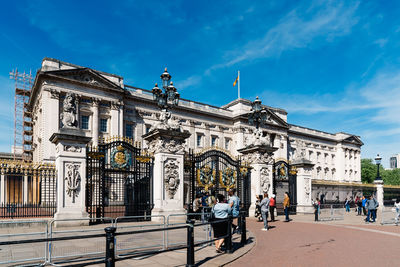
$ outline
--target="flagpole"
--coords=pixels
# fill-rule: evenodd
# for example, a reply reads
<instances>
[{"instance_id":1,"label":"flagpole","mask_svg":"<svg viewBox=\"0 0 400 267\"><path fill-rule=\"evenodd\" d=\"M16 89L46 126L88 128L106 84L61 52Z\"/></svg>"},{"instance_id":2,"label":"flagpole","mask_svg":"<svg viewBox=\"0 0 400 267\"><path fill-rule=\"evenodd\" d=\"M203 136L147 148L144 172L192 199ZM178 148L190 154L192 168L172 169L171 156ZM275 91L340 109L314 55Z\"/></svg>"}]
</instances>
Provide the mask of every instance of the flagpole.
<instances>
[{"instance_id":1,"label":"flagpole","mask_svg":"<svg viewBox=\"0 0 400 267\"><path fill-rule=\"evenodd\" d=\"M238 71L238 99L240 99L240 71Z\"/></svg>"}]
</instances>

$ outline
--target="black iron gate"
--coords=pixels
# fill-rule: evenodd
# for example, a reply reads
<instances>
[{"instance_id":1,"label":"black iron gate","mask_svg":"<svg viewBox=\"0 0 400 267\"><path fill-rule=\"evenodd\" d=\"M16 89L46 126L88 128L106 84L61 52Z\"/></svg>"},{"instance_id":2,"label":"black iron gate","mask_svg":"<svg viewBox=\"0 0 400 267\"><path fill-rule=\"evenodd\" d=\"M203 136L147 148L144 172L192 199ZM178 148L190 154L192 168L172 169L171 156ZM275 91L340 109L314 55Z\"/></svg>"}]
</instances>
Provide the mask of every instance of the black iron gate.
<instances>
[{"instance_id":1,"label":"black iron gate","mask_svg":"<svg viewBox=\"0 0 400 267\"><path fill-rule=\"evenodd\" d=\"M138 216L151 215L151 211L153 207L153 197L152 193L153 179L153 158L148 156L139 148L132 146L131 143L123 141L116 141L108 143L101 144L95 149L91 147L87 147L87 165L86 208L91 218L109 217L114 218L124 216Z\"/></svg>"},{"instance_id":2,"label":"black iron gate","mask_svg":"<svg viewBox=\"0 0 400 267\"><path fill-rule=\"evenodd\" d=\"M207 192L212 195L222 194L226 196L230 188L236 189L237 195L241 201L241 209L247 212L250 206L250 169L246 166L242 166L240 158L236 160L221 150L212 149L199 154L195 154L191 152L185 155L185 205L190 208L197 194L203 194Z\"/></svg>"},{"instance_id":3,"label":"black iron gate","mask_svg":"<svg viewBox=\"0 0 400 267\"><path fill-rule=\"evenodd\" d=\"M288 192L290 200L290 210L292 213L296 213L297 197L297 190L296 192L297 184L297 177L296 172L292 170L290 166L287 162L282 160L275 162L274 166L273 179L273 192L276 196L276 202L277 212L279 215L283 214L283 207L284 193Z\"/></svg>"}]
</instances>

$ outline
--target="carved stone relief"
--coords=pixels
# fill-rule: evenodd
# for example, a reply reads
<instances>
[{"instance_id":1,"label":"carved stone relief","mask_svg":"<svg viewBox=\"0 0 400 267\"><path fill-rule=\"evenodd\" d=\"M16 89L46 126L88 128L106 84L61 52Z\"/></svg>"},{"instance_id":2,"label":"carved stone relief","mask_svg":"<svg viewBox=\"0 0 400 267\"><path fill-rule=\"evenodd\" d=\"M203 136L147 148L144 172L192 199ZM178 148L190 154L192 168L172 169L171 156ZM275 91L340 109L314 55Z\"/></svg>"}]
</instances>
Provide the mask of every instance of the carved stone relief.
<instances>
[{"instance_id":1,"label":"carved stone relief","mask_svg":"<svg viewBox=\"0 0 400 267\"><path fill-rule=\"evenodd\" d=\"M64 151L75 152L80 152L82 151L82 147L70 145L66 145L65 147L64 145Z\"/></svg>"},{"instance_id":2,"label":"carved stone relief","mask_svg":"<svg viewBox=\"0 0 400 267\"><path fill-rule=\"evenodd\" d=\"M67 93L63 102L62 112L60 115L61 120L62 124L62 128L78 128L78 116L77 112L78 108L78 100L75 94L71 92Z\"/></svg>"},{"instance_id":3,"label":"carved stone relief","mask_svg":"<svg viewBox=\"0 0 400 267\"><path fill-rule=\"evenodd\" d=\"M272 164L273 160L271 156L267 153L253 152L255 153L251 153L244 155L243 156L244 161L248 162L251 164L260 164L264 163L268 164Z\"/></svg>"},{"instance_id":4,"label":"carved stone relief","mask_svg":"<svg viewBox=\"0 0 400 267\"><path fill-rule=\"evenodd\" d=\"M270 174L270 170L267 168L262 168L260 172L260 183L262 192L268 192L269 189L271 185Z\"/></svg>"},{"instance_id":5,"label":"carved stone relief","mask_svg":"<svg viewBox=\"0 0 400 267\"><path fill-rule=\"evenodd\" d=\"M164 167L164 180L165 188L167 192L170 199L173 199L175 194L178 189L180 183L179 172L179 167L177 161L174 159L169 159L165 162Z\"/></svg>"},{"instance_id":6,"label":"carved stone relief","mask_svg":"<svg viewBox=\"0 0 400 267\"><path fill-rule=\"evenodd\" d=\"M161 136L156 139L152 140L148 145L149 149L148 148L149 152L154 153L162 152L167 153L183 153L185 148L185 141L183 140L177 140L170 138Z\"/></svg>"},{"instance_id":7,"label":"carved stone relief","mask_svg":"<svg viewBox=\"0 0 400 267\"><path fill-rule=\"evenodd\" d=\"M310 199L311 190L310 186L311 182L310 184L310 178L305 178L304 180L305 186L304 184L305 200L307 203Z\"/></svg>"},{"instance_id":8,"label":"carved stone relief","mask_svg":"<svg viewBox=\"0 0 400 267\"><path fill-rule=\"evenodd\" d=\"M80 166L80 164L68 163L67 162L65 166L66 170L66 175L65 179L66 183L65 182L66 188L66 192L69 197L72 198L72 203L75 203L75 198L79 195L81 182L81 176L79 172Z\"/></svg>"}]
</instances>

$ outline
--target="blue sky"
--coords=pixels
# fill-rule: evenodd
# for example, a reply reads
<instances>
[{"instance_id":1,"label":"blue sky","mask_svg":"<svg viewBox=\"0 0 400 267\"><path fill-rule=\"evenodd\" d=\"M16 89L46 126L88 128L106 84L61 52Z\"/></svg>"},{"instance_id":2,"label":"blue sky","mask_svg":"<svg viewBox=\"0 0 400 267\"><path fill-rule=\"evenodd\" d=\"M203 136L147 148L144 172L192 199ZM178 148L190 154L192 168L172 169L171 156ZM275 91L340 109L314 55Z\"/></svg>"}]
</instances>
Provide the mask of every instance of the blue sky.
<instances>
[{"instance_id":1,"label":"blue sky","mask_svg":"<svg viewBox=\"0 0 400 267\"><path fill-rule=\"evenodd\" d=\"M0 151L9 151L13 138L13 84L8 77L9 71L15 68L36 72L45 56L124 76L126 84L151 89L166 65L182 97L216 105L224 105L237 97L237 89L232 87L237 71L241 71L241 97L252 99L259 95L264 104L285 109L289 112L288 122L329 132L342 131L360 135L365 145L362 149L362 156L372 158L379 152L383 157L384 165L388 166L389 156L400 151L400 11L400 1L160 1L21 1L4 1L0 13L0 127Z\"/></svg>"}]
</instances>

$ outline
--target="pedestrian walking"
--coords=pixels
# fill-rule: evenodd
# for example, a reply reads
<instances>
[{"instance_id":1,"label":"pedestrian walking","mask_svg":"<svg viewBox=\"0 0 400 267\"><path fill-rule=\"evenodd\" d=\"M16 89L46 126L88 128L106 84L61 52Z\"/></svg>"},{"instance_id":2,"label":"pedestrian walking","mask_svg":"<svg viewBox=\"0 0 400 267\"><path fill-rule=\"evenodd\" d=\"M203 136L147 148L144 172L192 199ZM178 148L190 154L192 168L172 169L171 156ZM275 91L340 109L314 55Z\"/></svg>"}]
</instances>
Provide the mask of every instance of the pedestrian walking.
<instances>
[{"instance_id":1,"label":"pedestrian walking","mask_svg":"<svg viewBox=\"0 0 400 267\"><path fill-rule=\"evenodd\" d=\"M365 196L363 196L362 201L362 207L364 216L367 216L367 212L366 205L367 200Z\"/></svg>"},{"instance_id":2,"label":"pedestrian walking","mask_svg":"<svg viewBox=\"0 0 400 267\"><path fill-rule=\"evenodd\" d=\"M268 215L270 200L268 197L268 193L264 193L264 197L262 200L260 204L261 208L261 213L263 220L264 226L265 227L260 230L267 231L268 231Z\"/></svg>"},{"instance_id":3,"label":"pedestrian walking","mask_svg":"<svg viewBox=\"0 0 400 267\"><path fill-rule=\"evenodd\" d=\"M367 215L366 222L375 222L376 218L376 210L379 205L379 204L375 198L371 195L367 201L366 203Z\"/></svg>"},{"instance_id":4,"label":"pedestrian walking","mask_svg":"<svg viewBox=\"0 0 400 267\"><path fill-rule=\"evenodd\" d=\"M228 191L229 199L228 204L229 204L232 210L232 215L234 219L236 222L237 224L237 219L239 215L240 205L240 201L239 197L235 195L236 191L234 188L232 188ZM232 223L232 228L234 233L238 228L238 225Z\"/></svg>"},{"instance_id":5,"label":"pedestrian walking","mask_svg":"<svg viewBox=\"0 0 400 267\"><path fill-rule=\"evenodd\" d=\"M358 198L356 205L357 203L357 213L358 211L357 216L363 215L362 214L362 198Z\"/></svg>"},{"instance_id":6,"label":"pedestrian walking","mask_svg":"<svg viewBox=\"0 0 400 267\"><path fill-rule=\"evenodd\" d=\"M346 212L350 212L350 201L347 197L345 203Z\"/></svg>"},{"instance_id":7,"label":"pedestrian walking","mask_svg":"<svg viewBox=\"0 0 400 267\"><path fill-rule=\"evenodd\" d=\"M275 220L275 211L276 205L275 196L276 195L272 194L270 200L269 208L271 220L273 223Z\"/></svg>"},{"instance_id":8,"label":"pedestrian walking","mask_svg":"<svg viewBox=\"0 0 400 267\"><path fill-rule=\"evenodd\" d=\"M400 216L400 199L398 198L397 198L395 203L394 204L396 212L395 218L395 222L397 226L398 225Z\"/></svg>"},{"instance_id":9,"label":"pedestrian walking","mask_svg":"<svg viewBox=\"0 0 400 267\"><path fill-rule=\"evenodd\" d=\"M214 234L214 238L218 240L215 241L216 252L218 253L222 253L221 247L224 241L224 237L228 234L228 221L218 222L218 220L229 218L228 217L232 212L231 205L225 202L225 198L222 194L218 194L217 197L217 202L212 209L212 212L214 216L214 222L212 225L213 230Z\"/></svg>"},{"instance_id":10,"label":"pedestrian walking","mask_svg":"<svg viewBox=\"0 0 400 267\"><path fill-rule=\"evenodd\" d=\"M283 204L285 217L285 222L289 222L290 221L289 217L289 213L290 199L287 191L286 193L285 191L284 196L284 200Z\"/></svg>"},{"instance_id":11,"label":"pedestrian walking","mask_svg":"<svg viewBox=\"0 0 400 267\"><path fill-rule=\"evenodd\" d=\"M256 198L257 199L255 205L256 209L255 207L255 219L256 217L258 221L262 221L261 211L261 207L260 205L263 198L263 195L257 195Z\"/></svg>"},{"instance_id":12,"label":"pedestrian walking","mask_svg":"<svg viewBox=\"0 0 400 267\"><path fill-rule=\"evenodd\" d=\"M318 221L319 220L318 217L320 210L320 202L318 198L317 197L313 204L314 207L315 221Z\"/></svg>"}]
</instances>

